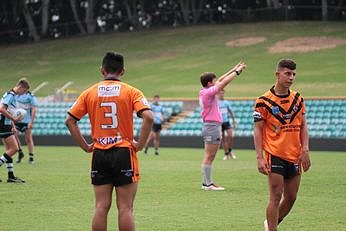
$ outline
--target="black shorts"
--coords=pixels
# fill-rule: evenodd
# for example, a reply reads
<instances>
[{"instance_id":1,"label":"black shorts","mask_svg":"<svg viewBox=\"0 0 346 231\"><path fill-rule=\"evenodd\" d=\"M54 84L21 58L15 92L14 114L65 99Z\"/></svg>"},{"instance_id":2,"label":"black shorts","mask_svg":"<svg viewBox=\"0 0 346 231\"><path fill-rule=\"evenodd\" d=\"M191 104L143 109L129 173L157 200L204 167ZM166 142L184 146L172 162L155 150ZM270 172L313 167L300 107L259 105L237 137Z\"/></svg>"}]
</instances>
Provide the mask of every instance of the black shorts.
<instances>
[{"instance_id":1,"label":"black shorts","mask_svg":"<svg viewBox=\"0 0 346 231\"><path fill-rule=\"evenodd\" d=\"M273 155L269 155L270 164L272 173L276 173L281 175L285 178L283 179L289 179L301 174L301 168L299 164L294 163L284 160L283 159Z\"/></svg>"},{"instance_id":2,"label":"black shorts","mask_svg":"<svg viewBox=\"0 0 346 231\"><path fill-rule=\"evenodd\" d=\"M9 137L10 136L14 134L12 130L12 126L10 125L3 125L1 126L0 124L0 138L4 138L4 139Z\"/></svg>"},{"instance_id":3,"label":"black shorts","mask_svg":"<svg viewBox=\"0 0 346 231\"><path fill-rule=\"evenodd\" d=\"M27 128L28 130L28 123L19 123L21 122L15 124L17 130L21 132L25 132L26 130Z\"/></svg>"},{"instance_id":4,"label":"black shorts","mask_svg":"<svg viewBox=\"0 0 346 231\"><path fill-rule=\"evenodd\" d=\"M226 122L222 123L222 132L227 131L225 130L231 129L231 126L229 122Z\"/></svg>"},{"instance_id":5,"label":"black shorts","mask_svg":"<svg viewBox=\"0 0 346 231\"><path fill-rule=\"evenodd\" d=\"M93 152L91 168L91 183L94 185L99 185L112 184L115 186L119 186L133 183L139 181L139 170L137 157L136 153L125 147L117 147L106 150L95 149Z\"/></svg>"},{"instance_id":6,"label":"black shorts","mask_svg":"<svg viewBox=\"0 0 346 231\"><path fill-rule=\"evenodd\" d=\"M162 125L160 124L153 124L152 129L152 131L157 132L161 131L162 129Z\"/></svg>"}]
</instances>

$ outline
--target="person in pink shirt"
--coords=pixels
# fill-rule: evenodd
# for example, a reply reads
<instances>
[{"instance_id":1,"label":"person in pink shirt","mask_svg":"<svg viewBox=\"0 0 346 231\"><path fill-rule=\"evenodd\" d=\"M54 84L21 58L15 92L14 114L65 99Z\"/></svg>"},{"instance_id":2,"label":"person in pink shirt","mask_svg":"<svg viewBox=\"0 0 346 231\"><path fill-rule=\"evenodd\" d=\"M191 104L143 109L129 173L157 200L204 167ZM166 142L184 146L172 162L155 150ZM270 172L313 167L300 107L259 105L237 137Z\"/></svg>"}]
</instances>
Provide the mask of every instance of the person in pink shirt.
<instances>
[{"instance_id":1,"label":"person in pink shirt","mask_svg":"<svg viewBox=\"0 0 346 231\"><path fill-rule=\"evenodd\" d=\"M224 188L215 184L212 179L212 163L215 158L216 154L221 142L221 128L222 120L220 110L219 110L217 94L229 84L235 77L239 75L246 66L244 62L240 62L234 67L218 79L217 80L216 74L211 72L203 73L200 77L200 81L203 87L200 91L199 96L199 100L201 108L201 115L203 122L202 134L204 143L204 157L202 163L202 190L224 190Z\"/></svg>"}]
</instances>

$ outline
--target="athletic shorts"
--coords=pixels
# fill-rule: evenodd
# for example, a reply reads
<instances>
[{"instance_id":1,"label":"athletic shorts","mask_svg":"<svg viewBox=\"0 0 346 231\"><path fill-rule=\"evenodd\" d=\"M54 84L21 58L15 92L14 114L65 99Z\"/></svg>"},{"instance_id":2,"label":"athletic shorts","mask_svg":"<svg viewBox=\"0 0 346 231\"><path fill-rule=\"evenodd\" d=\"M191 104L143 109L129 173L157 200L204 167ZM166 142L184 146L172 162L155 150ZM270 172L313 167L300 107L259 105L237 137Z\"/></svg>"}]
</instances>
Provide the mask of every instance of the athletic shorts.
<instances>
[{"instance_id":1,"label":"athletic shorts","mask_svg":"<svg viewBox=\"0 0 346 231\"><path fill-rule=\"evenodd\" d=\"M91 183L94 185L100 185L111 184L115 186L115 187L133 183L139 181L139 169L137 157L136 153L132 151L126 147L116 147L106 150L95 149L92 156L91 171Z\"/></svg>"},{"instance_id":2,"label":"athletic shorts","mask_svg":"<svg viewBox=\"0 0 346 231\"><path fill-rule=\"evenodd\" d=\"M220 144L221 142L221 124L220 124L216 122L205 122L203 123L202 132L203 140L205 144Z\"/></svg>"},{"instance_id":3,"label":"athletic shorts","mask_svg":"<svg viewBox=\"0 0 346 231\"><path fill-rule=\"evenodd\" d=\"M269 163L271 167L271 171L272 173L276 173L281 175L285 178L283 179L289 179L301 174L301 168L299 164L290 162L276 156L269 154L268 155Z\"/></svg>"},{"instance_id":4,"label":"athletic shorts","mask_svg":"<svg viewBox=\"0 0 346 231\"><path fill-rule=\"evenodd\" d=\"M17 130L21 132L25 132L26 130L27 128L28 130L28 123L19 123L21 122L15 124Z\"/></svg>"},{"instance_id":5,"label":"athletic shorts","mask_svg":"<svg viewBox=\"0 0 346 231\"><path fill-rule=\"evenodd\" d=\"M152 127L152 131L154 132L158 132L162 130L162 125L160 124L156 124L154 123Z\"/></svg>"},{"instance_id":6,"label":"athletic shorts","mask_svg":"<svg viewBox=\"0 0 346 231\"><path fill-rule=\"evenodd\" d=\"M221 127L222 125L222 132L226 131L227 130L232 128L229 122L226 122L222 123Z\"/></svg>"},{"instance_id":7,"label":"athletic shorts","mask_svg":"<svg viewBox=\"0 0 346 231\"><path fill-rule=\"evenodd\" d=\"M14 134L12 130L12 126L10 125L4 125L0 126L0 138L4 138L4 139L9 137Z\"/></svg>"}]
</instances>

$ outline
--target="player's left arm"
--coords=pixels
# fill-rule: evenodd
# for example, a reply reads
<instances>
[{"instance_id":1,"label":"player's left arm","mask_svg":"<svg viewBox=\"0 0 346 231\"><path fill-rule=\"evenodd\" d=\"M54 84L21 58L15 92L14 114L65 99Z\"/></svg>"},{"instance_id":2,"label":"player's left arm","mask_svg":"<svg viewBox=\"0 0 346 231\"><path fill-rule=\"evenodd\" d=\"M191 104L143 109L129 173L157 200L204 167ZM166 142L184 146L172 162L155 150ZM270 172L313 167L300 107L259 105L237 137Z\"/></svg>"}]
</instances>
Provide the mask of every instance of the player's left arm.
<instances>
[{"instance_id":1,"label":"player's left arm","mask_svg":"<svg viewBox=\"0 0 346 231\"><path fill-rule=\"evenodd\" d=\"M92 144L88 144L85 139L82 135L80 131L80 129L77 123L77 120L70 115L68 114L66 119L65 122L65 123L71 134L71 135L77 144L86 152L92 152L93 146L93 142Z\"/></svg>"},{"instance_id":2,"label":"player's left arm","mask_svg":"<svg viewBox=\"0 0 346 231\"><path fill-rule=\"evenodd\" d=\"M33 127L34 122L36 114L36 107L32 106L34 107L31 107L31 111L30 120L28 126L28 128L32 129Z\"/></svg>"},{"instance_id":3,"label":"player's left arm","mask_svg":"<svg viewBox=\"0 0 346 231\"><path fill-rule=\"evenodd\" d=\"M311 165L311 163L309 153L309 137L308 132L307 121L305 115L303 115L302 123L301 128L300 138L301 142L301 153L300 158L299 160L302 166L304 171L308 171Z\"/></svg>"},{"instance_id":4,"label":"player's left arm","mask_svg":"<svg viewBox=\"0 0 346 231\"><path fill-rule=\"evenodd\" d=\"M231 108L228 107L228 110L232 119L233 127L234 130L236 127L236 122L235 118L234 113L231 109Z\"/></svg>"}]
</instances>

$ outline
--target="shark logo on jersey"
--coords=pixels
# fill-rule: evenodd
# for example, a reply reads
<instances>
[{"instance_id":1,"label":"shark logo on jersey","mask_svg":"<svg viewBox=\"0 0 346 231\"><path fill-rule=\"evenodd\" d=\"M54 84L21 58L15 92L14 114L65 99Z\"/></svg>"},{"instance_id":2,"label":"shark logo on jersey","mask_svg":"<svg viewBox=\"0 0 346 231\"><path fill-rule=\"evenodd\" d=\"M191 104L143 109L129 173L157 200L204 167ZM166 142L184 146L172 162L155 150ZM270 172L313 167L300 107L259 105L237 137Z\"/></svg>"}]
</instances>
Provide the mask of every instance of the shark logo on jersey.
<instances>
[{"instance_id":1,"label":"shark logo on jersey","mask_svg":"<svg viewBox=\"0 0 346 231\"><path fill-rule=\"evenodd\" d=\"M98 88L98 96L101 97L107 97L118 96L120 95L121 85L99 85Z\"/></svg>"}]
</instances>

